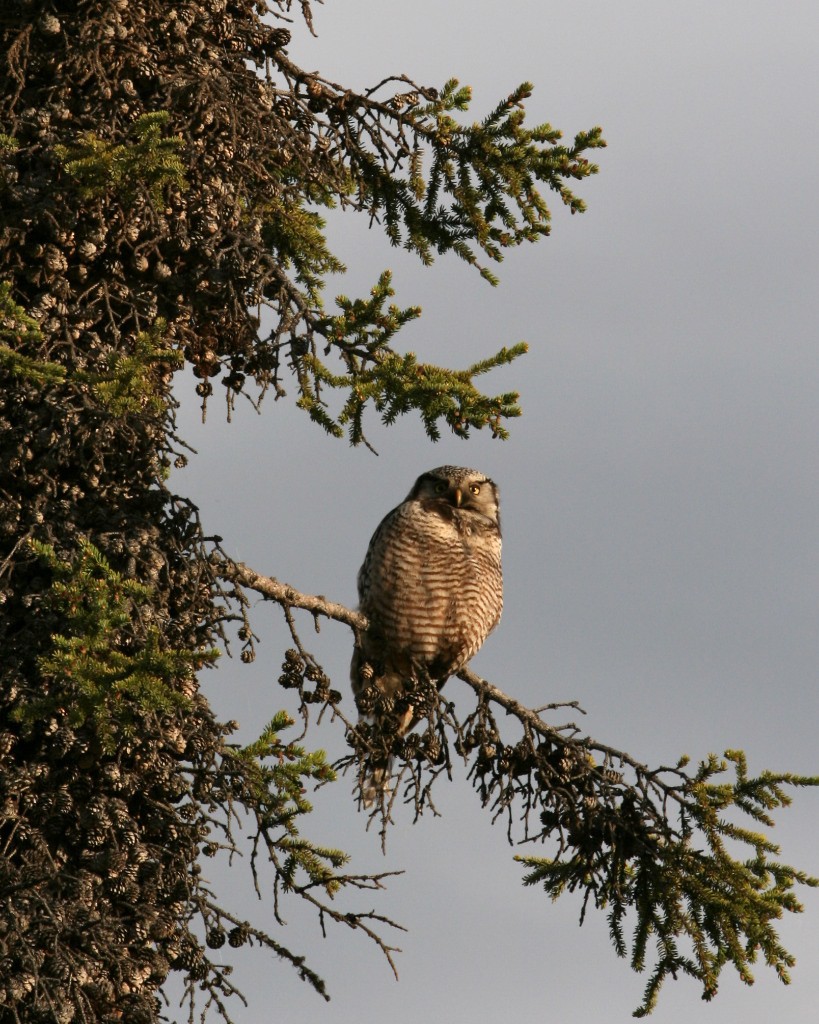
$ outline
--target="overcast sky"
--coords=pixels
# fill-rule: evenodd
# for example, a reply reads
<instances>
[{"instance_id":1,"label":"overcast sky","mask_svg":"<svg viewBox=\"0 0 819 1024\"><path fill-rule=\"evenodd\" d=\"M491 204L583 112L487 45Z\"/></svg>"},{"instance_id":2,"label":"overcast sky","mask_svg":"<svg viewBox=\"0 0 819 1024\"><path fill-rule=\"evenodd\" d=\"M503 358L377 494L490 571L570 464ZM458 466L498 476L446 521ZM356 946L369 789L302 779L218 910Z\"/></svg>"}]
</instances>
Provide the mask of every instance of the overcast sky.
<instances>
[{"instance_id":1,"label":"overcast sky","mask_svg":"<svg viewBox=\"0 0 819 1024\"><path fill-rule=\"evenodd\" d=\"M392 71L438 87L451 75L475 87L471 116L478 119L523 79L536 84L528 115L573 133L602 123L609 148L599 153L600 176L578 187L590 211L572 219L556 208L553 237L508 256L494 290L453 256L426 269L348 215L332 220L331 241L350 270L327 293L366 294L383 268L393 269L400 303L423 305L423 318L405 330L402 345L428 360L459 367L523 339L531 354L484 380L492 391L520 390L524 412L505 444L480 435L430 444L414 417L387 431L369 421L378 456L330 439L286 401L242 412L226 427L215 403L203 428L192 391L184 397L180 431L201 453L174 483L200 505L207 531L220 533L234 556L305 591L354 604L356 574L372 531L422 471L445 462L475 466L496 479L502 494L506 599L503 621L472 665L528 705L577 698L588 713L582 725L595 737L653 764L742 746L753 768L818 772L819 469L819 265L819 9L814 2L784 1L489 3L484 0L330 0L315 10L317 41L296 23L290 54L302 65L352 87L370 86ZM240 1024L520 1020L591 1023L628 1021L646 982L613 953L599 914L577 928L578 903L571 895L552 905L537 890L524 890L502 828L493 828L463 779L438 790L443 817L414 826L401 814L384 858L344 779L320 792L306 834L351 851L355 870L406 869L380 898L357 900L404 923L399 983L365 937L331 928L324 940L315 921L291 906L281 938L326 978L333 1000L327 1005L287 967L261 955L245 957L237 976L251 1003L233 1014ZM718 999L706 1005L690 979L667 984L653 1019L659 1024L816 1023L819 1003L819 897L804 890L805 914L782 921L781 937L799 961L789 988L761 965L752 989L726 969ZM286 640L275 607L258 605L255 622L264 639L254 666L226 663L203 680L219 715L238 719L248 740L287 699L275 682ZM788 863L819 874L819 793L801 792L774 832ZM351 647L349 630L326 623L318 638L304 621L304 638L344 690ZM245 893L233 882L230 898L273 929L272 912ZM324 732L314 740L340 753L340 739Z\"/></svg>"}]
</instances>

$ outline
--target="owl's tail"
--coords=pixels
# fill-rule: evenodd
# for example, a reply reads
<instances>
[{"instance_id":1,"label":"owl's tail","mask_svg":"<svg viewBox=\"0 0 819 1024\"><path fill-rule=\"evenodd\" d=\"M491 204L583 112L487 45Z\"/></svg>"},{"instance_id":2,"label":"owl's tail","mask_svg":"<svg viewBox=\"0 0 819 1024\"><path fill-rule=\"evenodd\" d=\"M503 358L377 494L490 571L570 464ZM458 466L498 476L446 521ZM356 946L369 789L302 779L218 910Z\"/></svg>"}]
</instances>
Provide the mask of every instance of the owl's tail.
<instances>
[{"instance_id":1,"label":"owl's tail","mask_svg":"<svg viewBox=\"0 0 819 1024\"><path fill-rule=\"evenodd\" d=\"M365 809L369 809L379 800L384 800L390 791L389 783L391 771L391 764L389 763L367 768L360 784L362 805Z\"/></svg>"},{"instance_id":2,"label":"owl's tail","mask_svg":"<svg viewBox=\"0 0 819 1024\"><path fill-rule=\"evenodd\" d=\"M383 807L386 797L389 795L393 761L385 737L381 731L379 722L371 715L360 715L359 723L366 723L372 745L359 766L359 781L361 801L364 808L369 810L376 802Z\"/></svg>"},{"instance_id":3,"label":"owl's tail","mask_svg":"<svg viewBox=\"0 0 819 1024\"><path fill-rule=\"evenodd\" d=\"M367 739L359 772L359 782L361 801L364 808L369 810L377 801L383 808L386 795L390 793L390 783L393 761L390 751L396 738L404 735L412 726L413 712L409 708L400 716L394 713L387 715L375 705L382 699L389 698L391 704L403 692L407 673L392 669L375 674L372 667L364 658L360 649L356 647L351 667L351 680L359 712L359 722L366 732Z\"/></svg>"}]
</instances>

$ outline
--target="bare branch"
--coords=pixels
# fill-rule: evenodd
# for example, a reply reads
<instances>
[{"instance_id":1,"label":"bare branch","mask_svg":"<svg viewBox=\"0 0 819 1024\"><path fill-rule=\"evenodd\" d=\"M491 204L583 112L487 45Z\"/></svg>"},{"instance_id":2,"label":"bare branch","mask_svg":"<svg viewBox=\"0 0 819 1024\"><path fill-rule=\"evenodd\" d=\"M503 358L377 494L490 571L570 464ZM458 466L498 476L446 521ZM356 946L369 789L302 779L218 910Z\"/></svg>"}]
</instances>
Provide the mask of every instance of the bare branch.
<instances>
[{"instance_id":1,"label":"bare branch","mask_svg":"<svg viewBox=\"0 0 819 1024\"><path fill-rule=\"evenodd\" d=\"M285 608L299 608L317 615L321 615L350 626L354 631L361 632L367 628L367 619L359 613L339 603L330 601L320 595L315 596L302 593L289 585L256 572L242 563L220 560L216 566L217 573L224 579L241 585L258 593L266 599L274 601Z\"/></svg>"}]
</instances>

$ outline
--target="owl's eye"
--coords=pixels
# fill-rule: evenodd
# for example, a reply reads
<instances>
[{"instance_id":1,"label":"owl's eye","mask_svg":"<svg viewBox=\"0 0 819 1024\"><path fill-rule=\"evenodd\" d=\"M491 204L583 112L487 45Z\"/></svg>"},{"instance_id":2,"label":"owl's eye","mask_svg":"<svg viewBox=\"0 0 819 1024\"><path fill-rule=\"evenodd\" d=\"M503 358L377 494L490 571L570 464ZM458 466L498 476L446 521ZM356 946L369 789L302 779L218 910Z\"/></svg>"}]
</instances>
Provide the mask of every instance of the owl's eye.
<instances>
[{"instance_id":1,"label":"owl's eye","mask_svg":"<svg viewBox=\"0 0 819 1024\"><path fill-rule=\"evenodd\" d=\"M448 488L448 483L444 481L439 481L435 483L434 490L436 494L442 494L446 492Z\"/></svg>"},{"instance_id":2,"label":"owl's eye","mask_svg":"<svg viewBox=\"0 0 819 1024\"><path fill-rule=\"evenodd\" d=\"M480 485L474 484L470 486L470 492L474 495L478 495L481 489Z\"/></svg>"}]
</instances>

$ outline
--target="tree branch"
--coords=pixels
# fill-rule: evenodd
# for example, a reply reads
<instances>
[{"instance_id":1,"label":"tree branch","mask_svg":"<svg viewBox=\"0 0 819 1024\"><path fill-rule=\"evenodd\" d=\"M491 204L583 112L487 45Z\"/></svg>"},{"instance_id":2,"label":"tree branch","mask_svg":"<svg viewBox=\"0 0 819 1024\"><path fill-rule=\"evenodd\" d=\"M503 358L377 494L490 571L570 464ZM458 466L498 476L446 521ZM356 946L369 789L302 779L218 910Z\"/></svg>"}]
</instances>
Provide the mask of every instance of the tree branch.
<instances>
[{"instance_id":1,"label":"tree branch","mask_svg":"<svg viewBox=\"0 0 819 1024\"><path fill-rule=\"evenodd\" d=\"M260 594L264 599L274 601L284 608L297 608L310 612L315 616L324 616L349 626L357 633L364 631L368 624L365 616L339 603L330 601L320 595L310 595L299 592L292 586L256 572L244 564L220 558L216 563L217 574L224 580L241 585Z\"/></svg>"},{"instance_id":2,"label":"tree branch","mask_svg":"<svg viewBox=\"0 0 819 1024\"><path fill-rule=\"evenodd\" d=\"M416 726L405 736L351 724L336 707L341 698L297 636L291 609L301 609L346 624L359 636L369 626L364 616L324 597L308 595L225 558L216 563L216 572L236 587L240 602L244 586L281 605L298 649L287 653L281 684L299 689L306 722L306 704L323 703L343 722L353 753L336 763L343 770L356 764L359 779L370 756L397 763L395 790L383 792L374 813L382 817L382 841L402 786L404 802L414 805L416 816L434 807L429 790L440 774L451 775L450 745L469 765L468 778L494 819L506 818L508 840L526 842L550 843L553 855L517 857L528 869L524 883L541 885L551 898L575 889L583 893L581 924L589 904L606 909L613 945L621 957L628 951L623 926L628 911L635 915L630 965L639 972L646 968L646 941L653 935L658 950L637 1016L651 1013L664 979L686 973L701 983L706 1000L716 993L721 967L730 962L747 984L754 980L750 970L759 950L784 983L793 959L780 942L774 925L784 912L802 910L792 891L796 884L819 886L819 880L775 860L780 850L760 832L736 824L737 811L770 828L774 823L769 811L790 803L785 786L819 786L819 778L766 772L749 778L744 753L728 750L722 759L710 755L692 772L687 759L652 769L629 754L580 734L577 724L549 725L540 712L568 707L584 714L576 701L530 709L466 667L457 675L478 697L475 708L463 722L432 680L406 680L404 693L382 710L376 686L369 698L375 723L411 711ZM522 730L515 741L504 740L493 709L502 708ZM735 858L727 847L737 842L751 848L751 860ZM712 781L731 767L736 777L732 783ZM316 681L315 691L306 690L304 681Z\"/></svg>"}]
</instances>

